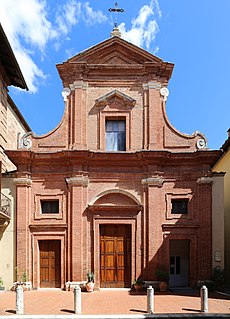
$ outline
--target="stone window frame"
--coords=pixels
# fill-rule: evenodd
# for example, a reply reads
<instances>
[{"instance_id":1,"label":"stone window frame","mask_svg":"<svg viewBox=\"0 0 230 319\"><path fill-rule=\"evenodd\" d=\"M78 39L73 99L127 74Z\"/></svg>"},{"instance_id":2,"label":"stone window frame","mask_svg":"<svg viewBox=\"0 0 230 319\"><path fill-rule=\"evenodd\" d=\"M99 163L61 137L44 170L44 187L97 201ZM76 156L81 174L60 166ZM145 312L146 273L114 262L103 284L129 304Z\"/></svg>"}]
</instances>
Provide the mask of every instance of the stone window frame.
<instances>
[{"instance_id":1,"label":"stone window frame","mask_svg":"<svg viewBox=\"0 0 230 319\"><path fill-rule=\"evenodd\" d=\"M166 219L168 220L177 219L192 219L193 217L193 215L191 211L191 207L190 202L192 198L192 194L191 192L189 193L182 192L180 193L167 193L166 196ZM188 210L187 214L173 214L172 211L172 199L179 200L188 200Z\"/></svg>"},{"instance_id":2,"label":"stone window frame","mask_svg":"<svg viewBox=\"0 0 230 319\"><path fill-rule=\"evenodd\" d=\"M174 210L179 209L181 209L181 214L186 215L184 214L188 214L188 204L189 200L184 198L174 199L176 198L171 198L171 203L172 209L171 207L172 214L178 214L176 215L180 214L180 210L179 210L175 212ZM180 204L180 208L178 208L178 204L179 206ZM185 203L185 207L184 205ZM175 207L176 205L177 207Z\"/></svg>"},{"instance_id":3,"label":"stone window frame","mask_svg":"<svg viewBox=\"0 0 230 319\"><path fill-rule=\"evenodd\" d=\"M59 200L57 199L47 200L41 199L40 202L41 206L41 210L42 214L48 214L50 213L55 214L59 214Z\"/></svg>"},{"instance_id":4,"label":"stone window frame","mask_svg":"<svg viewBox=\"0 0 230 319\"><path fill-rule=\"evenodd\" d=\"M124 120L126 124L126 151L122 151L125 152L130 151L131 147L130 137L131 135L131 111L125 111L127 110L121 111L116 111L118 110L114 111L100 111L99 114L98 127L99 132L98 145L98 149L100 149L104 151L106 151L106 120ZM113 151L116 152L121 152L119 151Z\"/></svg>"},{"instance_id":5,"label":"stone window frame","mask_svg":"<svg viewBox=\"0 0 230 319\"><path fill-rule=\"evenodd\" d=\"M34 218L35 220L48 219L63 219L63 194L56 194L48 195L40 194L36 194L35 197L35 213ZM41 203L42 199L44 201L54 200L58 200L59 202L59 213L50 213L43 214L42 212Z\"/></svg>"}]
</instances>

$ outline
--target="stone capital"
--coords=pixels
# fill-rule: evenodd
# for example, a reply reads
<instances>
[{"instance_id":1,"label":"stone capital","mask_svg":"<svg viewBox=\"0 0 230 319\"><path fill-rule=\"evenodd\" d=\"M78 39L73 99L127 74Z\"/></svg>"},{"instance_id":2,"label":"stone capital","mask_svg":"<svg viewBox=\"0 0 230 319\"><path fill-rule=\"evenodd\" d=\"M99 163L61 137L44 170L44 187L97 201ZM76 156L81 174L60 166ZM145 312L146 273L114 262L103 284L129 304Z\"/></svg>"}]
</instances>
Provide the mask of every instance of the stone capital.
<instances>
[{"instance_id":1,"label":"stone capital","mask_svg":"<svg viewBox=\"0 0 230 319\"><path fill-rule=\"evenodd\" d=\"M72 84L70 84L70 88L71 90L80 89L87 89L88 85L88 83L83 81L76 81Z\"/></svg>"},{"instance_id":2,"label":"stone capital","mask_svg":"<svg viewBox=\"0 0 230 319\"><path fill-rule=\"evenodd\" d=\"M164 179L161 177L152 177L150 178L142 179L142 184L144 185L151 186L162 187L164 182Z\"/></svg>"},{"instance_id":3,"label":"stone capital","mask_svg":"<svg viewBox=\"0 0 230 319\"><path fill-rule=\"evenodd\" d=\"M197 179L197 183L200 184L209 184L213 182L213 179L210 177L201 177Z\"/></svg>"},{"instance_id":4,"label":"stone capital","mask_svg":"<svg viewBox=\"0 0 230 319\"><path fill-rule=\"evenodd\" d=\"M30 178L24 177L26 178L15 178L14 180L14 184L17 186L30 186L32 185L32 181L31 178Z\"/></svg>"},{"instance_id":5,"label":"stone capital","mask_svg":"<svg viewBox=\"0 0 230 319\"><path fill-rule=\"evenodd\" d=\"M66 181L69 186L82 186L87 187L89 182L89 178L85 176L75 176L77 177L66 178Z\"/></svg>"},{"instance_id":6,"label":"stone capital","mask_svg":"<svg viewBox=\"0 0 230 319\"><path fill-rule=\"evenodd\" d=\"M161 86L161 84L155 81L150 81L152 82L144 83L143 86L144 90L152 89L156 89L160 90Z\"/></svg>"}]
</instances>

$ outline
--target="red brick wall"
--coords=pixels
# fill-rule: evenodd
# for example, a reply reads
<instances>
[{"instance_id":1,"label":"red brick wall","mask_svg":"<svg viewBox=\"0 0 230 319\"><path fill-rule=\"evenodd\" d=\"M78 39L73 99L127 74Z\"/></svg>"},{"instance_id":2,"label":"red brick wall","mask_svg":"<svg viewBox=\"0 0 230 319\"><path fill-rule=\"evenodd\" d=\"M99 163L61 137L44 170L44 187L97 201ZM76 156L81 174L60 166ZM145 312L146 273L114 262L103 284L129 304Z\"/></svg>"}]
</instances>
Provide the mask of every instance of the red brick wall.
<instances>
[{"instance_id":1,"label":"red brick wall","mask_svg":"<svg viewBox=\"0 0 230 319\"><path fill-rule=\"evenodd\" d=\"M190 283L194 284L199 279L210 278L212 257L211 248L211 183L197 183L201 173L196 165L187 167L186 162L180 166L169 168L170 162L164 167L160 165L153 167L143 167L144 159L132 159L126 164L120 165L119 155L115 155L117 159L117 167L111 167L113 155L108 155L108 160L90 159L87 155L84 160L88 173L79 173L79 169L74 173L74 163L68 167L72 174L54 172L49 175L38 173L40 167L36 164L36 174L31 174L32 185L26 183L17 187L17 246L18 250L17 259L19 268L28 271L35 287L39 285L39 263L38 240L60 239L62 244L62 287L66 281L76 281L85 280L87 271L94 270L96 274L96 284L100 286L100 264L99 225L107 223L118 223L131 225L132 235L132 279L142 275L146 281L156 279L155 273L160 264L169 267L169 240L174 239L190 240ZM61 212L56 216L44 216L39 213L38 205L41 198L60 198ZM169 203L171 196L189 197L189 214L185 216L178 216L171 215ZM72 182L65 180L68 175L74 176ZM47 160L46 164L49 168L51 163ZM62 170L57 164L56 170ZM154 174L156 180L150 180ZM143 184L146 177L150 178ZM105 206L108 200L110 206ZM115 195L108 197L110 193ZM158 172L158 177L154 173Z\"/></svg>"}]
</instances>

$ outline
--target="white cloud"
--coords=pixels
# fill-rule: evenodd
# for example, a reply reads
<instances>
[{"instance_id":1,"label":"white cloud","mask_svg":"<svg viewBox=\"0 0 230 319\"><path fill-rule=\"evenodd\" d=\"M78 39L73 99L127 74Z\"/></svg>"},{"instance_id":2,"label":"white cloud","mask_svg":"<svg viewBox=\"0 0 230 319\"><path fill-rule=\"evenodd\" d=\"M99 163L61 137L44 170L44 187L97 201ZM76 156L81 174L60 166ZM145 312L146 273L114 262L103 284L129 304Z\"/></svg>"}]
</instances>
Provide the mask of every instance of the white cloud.
<instances>
[{"instance_id":1,"label":"white cloud","mask_svg":"<svg viewBox=\"0 0 230 319\"><path fill-rule=\"evenodd\" d=\"M57 32L53 29L51 24L47 17L46 8L46 1L32 0L1 0L0 19L6 32L8 37L22 38L26 43L37 46L41 50L43 50L47 42L51 39L57 36Z\"/></svg>"},{"instance_id":2,"label":"white cloud","mask_svg":"<svg viewBox=\"0 0 230 319\"><path fill-rule=\"evenodd\" d=\"M131 28L128 30L126 30L126 26L124 22L119 25L119 29L122 34L122 37L126 40L138 46L142 47L146 47L147 50L150 50L152 45L159 30L157 19L161 17L161 13L159 5L158 0L151 0L150 5L145 5L141 8L137 17L131 21Z\"/></svg>"},{"instance_id":3,"label":"white cloud","mask_svg":"<svg viewBox=\"0 0 230 319\"><path fill-rule=\"evenodd\" d=\"M46 44L49 39L55 37L55 33L52 29L51 23L46 19L45 3L44 1L28 0L1 0L0 20L17 59L30 91L34 93L37 91L37 84L39 78L43 80L46 77L32 59L32 51L28 51L25 47L29 45L32 48L36 48L43 52Z\"/></svg>"},{"instance_id":4,"label":"white cloud","mask_svg":"<svg viewBox=\"0 0 230 319\"><path fill-rule=\"evenodd\" d=\"M56 21L60 30L65 34L66 34L71 30L72 26L73 26L82 21L89 25L93 25L97 23L102 23L106 21L107 21L107 17L99 10L95 11L90 7L89 2L82 3L82 2L74 0L68 0L67 3L62 6L59 6L58 9L56 16Z\"/></svg>"},{"instance_id":5,"label":"white cloud","mask_svg":"<svg viewBox=\"0 0 230 319\"><path fill-rule=\"evenodd\" d=\"M99 11L95 11L90 7L88 2L87 1L84 5L84 13L83 18L86 23L90 25L92 25L96 23L102 23L106 21L107 21L107 17L101 12L103 11L97 10Z\"/></svg>"},{"instance_id":6,"label":"white cloud","mask_svg":"<svg viewBox=\"0 0 230 319\"><path fill-rule=\"evenodd\" d=\"M22 71L23 69L23 74L26 80L28 86L31 93L36 93L38 89L39 83L44 82L47 76L43 73L43 72L36 64L25 50L20 50L18 51L17 52L17 58L19 62L20 60L20 67Z\"/></svg>"},{"instance_id":7,"label":"white cloud","mask_svg":"<svg viewBox=\"0 0 230 319\"><path fill-rule=\"evenodd\" d=\"M79 1L73 0L67 0L63 5L59 5L54 9L57 13L55 22L52 22L48 15L50 11L47 0L0 0L1 9L0 12L0 21L11 45L21 69L31 93L36 93L41 82L42 84L47 76L43 72L38 66L34 59L34 51L38 51L44 56L48 44L52 41L54 47L58 50L64 34L66 39L68 39L68 34L73 26L82 21L88 24L101 23L107 19L101 11L94 11L87 2L83 4Z\"/></svg>"},{"instance_id":8,"label":"white cloud","mask_svg":"<svg viewBox=\"0 0 230 319\"><path fill-rule=\"evenodd\" d=\"M56 22L59 30L64 34L68 34L72 27L78 23L80 15L81 15L81 3L74 0L69 0L67 3L61 6L59 4L58 9L56 15Z\"/></svg>"}]
</instances>

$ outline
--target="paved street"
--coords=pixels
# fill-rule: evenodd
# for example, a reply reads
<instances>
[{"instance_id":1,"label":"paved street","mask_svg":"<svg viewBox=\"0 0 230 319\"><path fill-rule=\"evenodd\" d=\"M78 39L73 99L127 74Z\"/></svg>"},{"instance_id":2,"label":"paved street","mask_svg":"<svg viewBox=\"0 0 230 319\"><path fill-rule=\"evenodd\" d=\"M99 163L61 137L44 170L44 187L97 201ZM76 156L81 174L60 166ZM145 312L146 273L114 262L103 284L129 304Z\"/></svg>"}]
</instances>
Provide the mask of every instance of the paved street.
<instances>
[{"instance_id":1,"label":"paved street","mask_svg":"<svg viewBox=\"0 0 230 319\"><path fill-rule=\"evenodd\" d=\"M147 295L131 295L128 290L102 290L100 291L95 291L92 293L82 293L82 314L95 314L142 314L146 313L147 303ZM24 291L25 309L25 314L32 315L40 315L44 314L49 315L74 314L74 297L73 292L69 291L53 290ZM155 313L200 313L200 299L198 294L188 295L181 295L177 293L167 292L169 293L159 293L155 295ZM230 296L225 296L217 294L209 295L209 313L230 313ZM15 315L16 299L15 292L0 292L0 315Z\"/></svg>"}]
</instances>

